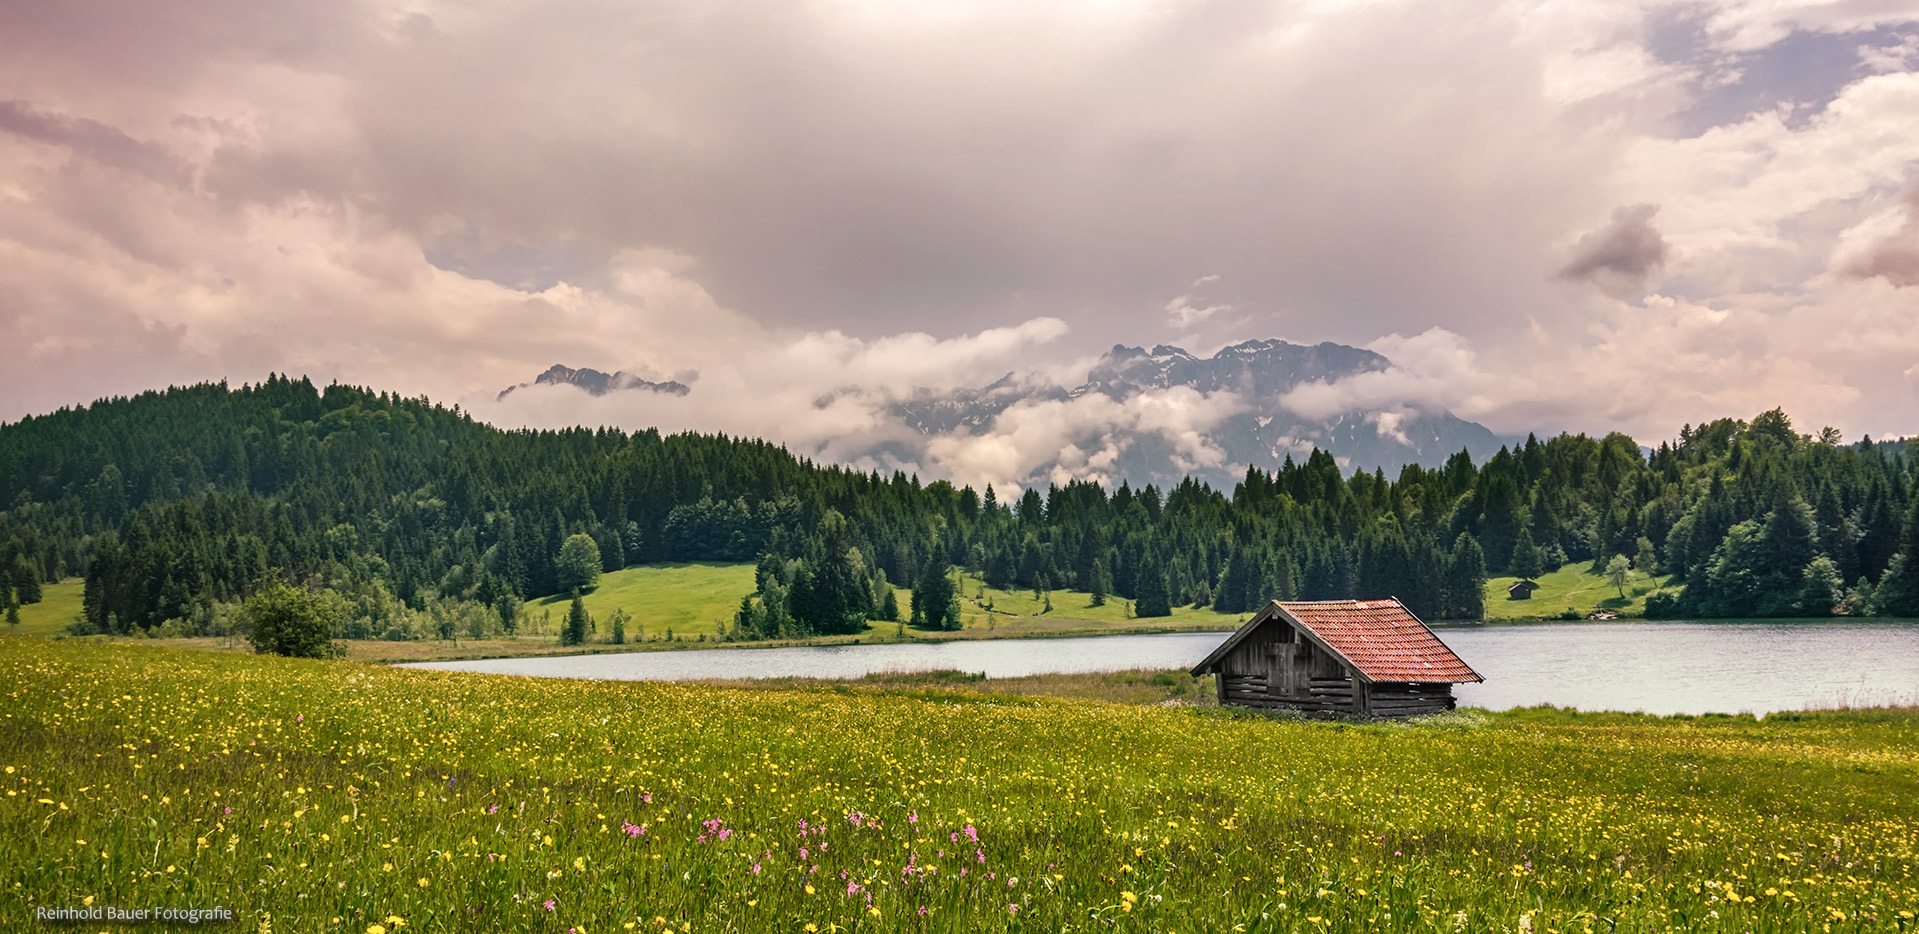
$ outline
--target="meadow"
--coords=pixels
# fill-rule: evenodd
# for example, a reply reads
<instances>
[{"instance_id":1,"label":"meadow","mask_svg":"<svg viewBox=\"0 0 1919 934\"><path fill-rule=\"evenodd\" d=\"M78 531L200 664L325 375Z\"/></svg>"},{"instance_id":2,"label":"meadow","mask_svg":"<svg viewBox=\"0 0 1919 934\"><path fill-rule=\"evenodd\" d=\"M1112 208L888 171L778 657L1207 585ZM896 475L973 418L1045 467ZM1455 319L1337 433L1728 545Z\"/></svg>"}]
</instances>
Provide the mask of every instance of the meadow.
<instances>
[{"instance_id":1,"label":"meadow","mask_svg":"<svg viewBox=\"0 0 1919 934\"><path fill-rule=\"evenodd\" d=\"M706 648L717 638L722 620L729 625L742 597L754 590L753 564L686 563L635 566L604 574L597 586L582 594L582 602L596 623L584 646L561 646L557 632L570 604L570 596L553 595L528 601L520 634L419 641L343 640L348 660L370 662L404 662L471 658ZM864 633L752 643L770 645L1092 635L1113 633L1235 629L1249 616L1176 606L1170 618L1130 619L1124 600L1112 597L1102 606L1092 606L1089 593L1054 590L1038 599L1030 592L986 588L978 579L968 576L962 602L962 629L954 632L929 631L875 620ZM76 579L44 585L45 600L22 608L19 627L0 627L0 635L61 637L80 614L84 583ZM154 643L203 650L248 652L251 648L242 636L163 638ZM628 613L625 644L613 644L609 621L616 609ZM895 589L902 616L910 612L910 590Z\"/></svg>"},{"instance_id":2,"label":"meadow","mask_svg":"<svg viewBox=\"0 0 1919 934\"><path fill-rule=\"evenodd\" d=\"M519 679L100 643L1 639L0 800L5 925L24 928L34 906L232 907L248 932L556 932L1135 931L1910 931L1919 901L1918 712L1891 709L1675 720L1536 709L1496 715L1466 712L1408 726L1313 723L1200 708L1126 705L948 689L936 683L745 690L713 686Z\"/></svg>"},{"instance_id":3,"label":"meadow","mask_svg":"<svg viewBox=\"0 0 1919 934\"><path fill-rule=\"evenodd\" d=\"M1532 579L1539 586L1529 601L1509 600L1507 589L1519 579L1509 576L1488 578L1485 611L1487 620L1555 618L1571 607L1580 618L1597 610L1612 610L1624 617L1643 617L1646 596L1659 589L1664 580L1633 571L1625 583L1624 596L1601 574L1590 572L1587 562L1574 562Z\"/></svg>"}]
</instances>

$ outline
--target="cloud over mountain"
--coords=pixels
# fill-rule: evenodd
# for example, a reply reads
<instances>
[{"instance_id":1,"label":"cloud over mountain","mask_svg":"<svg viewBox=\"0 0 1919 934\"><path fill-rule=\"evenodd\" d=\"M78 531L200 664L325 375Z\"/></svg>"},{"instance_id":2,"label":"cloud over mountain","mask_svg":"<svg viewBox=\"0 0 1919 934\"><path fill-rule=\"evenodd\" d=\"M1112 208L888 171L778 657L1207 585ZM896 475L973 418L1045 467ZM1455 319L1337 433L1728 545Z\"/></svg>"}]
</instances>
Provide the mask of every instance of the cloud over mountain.
<instances>
[{"instance_id":1,"label":"cloud over mountain","mask_svg":"<svg viewBox=\"0 0 1919 934\"><path fill-rule=\"evenodd\" d=\"M1202 358L1166 344L1149 349L1117 345L1091 363L1077 385L1063 384L1042 373L1010 374L981 387L832 382L846 371L808 385L800 371L773 358L749 360L685 391L663 398L652 383L637 381L624 390L609 388L604 374L555 366L536 381L475 405L476 414L508 424L558 425L602 421L634 427L661 423L760 435L786 443L805 455L882 470L910 470L1003 489L1075 479L1171 483L1193 474L1228 489L1249 463L1272 469L1288 458L1302 459L1317 446L1351 467L1397 469L1403 463L1437 464L1464 447L1483 458L1499 444L1485 427L1456 418L1435 402L1431 385L1372 351L1328 343L1308 347L1279 341L1244 341ZM943 352L964 363L971 345L909 340L922 354ZM857 346L852 356L897 349ZM1315 399L1311 407L1297 404L1301 392ZM1011 335L972 342L999 345Z\"/></svg>"}]
</instances>

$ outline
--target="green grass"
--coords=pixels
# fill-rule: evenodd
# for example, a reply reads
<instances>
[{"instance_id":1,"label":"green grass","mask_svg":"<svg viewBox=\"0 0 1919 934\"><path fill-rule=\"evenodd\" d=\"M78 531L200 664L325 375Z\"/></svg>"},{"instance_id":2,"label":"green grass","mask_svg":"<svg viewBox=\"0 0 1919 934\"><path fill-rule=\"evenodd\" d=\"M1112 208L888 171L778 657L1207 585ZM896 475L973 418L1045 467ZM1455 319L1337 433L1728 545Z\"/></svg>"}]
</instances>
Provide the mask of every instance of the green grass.
<instances>
[{"instance_id":1,"label":"green grass","mask_svg":"<svg viewBox=\"0 0 1919 934\"><path fill-rule=\"evenodd\" d=\"M668 629L692 639L702 633L712 639L719 620L732 621L742 596L755 591L754 565L693 563L636 566L603 575L595 588L581 597L587 610L601 626L595 642L610 636L606 623L615 608L624 608L634 619L628 625L628 639L635 639L638 626L649 639L663 636ZM570 595L555 595L530 601L525 609L534 614L551 613L548 631L556 634L570 603Z\"/></svg>"},{"instance_id":2,"label":"green grass","mask_svg":"<svg viewBox=\"0 0 1919 934\"><path fill-rule=\"evenodd\" d=\"M1623 616L1639 616L1643 614L1646 596L1659 590L1666 578L1651 579L1634 571L1625 584L1625 597L1601 575L1588 572L1588 563L1576 562L1534 579L1539 586L1529 601L1510 600L1506 591L1518 578L1510 576L1494 577L1487 581L1486 611L1487 619L1555 617L1571 606L1581 617L1600 609L1613 610Z\"/></svg>"},{"instance_id":3,"label":"green grass","mask_svg":"<svg viewBox=\"0 0 1919 934\"><path fill-rule=\"evenodd\" d=\"M754 564L676 564L638 566L603 575L596 589L582 595L583 602L600 627L588 640L591 647L611 638L605 622L615 608L624 608L635 620L628 625L628 640L636 640L639 625L648 641L662 638L669 627L680 641L715 636L718 620L731 621L741 597L754 591ZM1128 619L1126 601L1111 596L1104 606L1093 607L1089 593L1058 590L1049 592L1054 610L1045 613L1043 599L1035 599L1031 591L984 589L979 579L967 576L962 601L962 630L956 633L932 632L906 627L903 638L983 638L1098 633L1172 629L1234 629L1249 616L1177 606L1169 618ZM526 608L536 616L550 614L543 631L549 635L557 633L571 596L554 595L530 601ZM540 650L538 639L489 643L479 650L515 654ZM888 639L902 637L894 623L875 621L864 634L847 638ZM911 617L911 591L896 587L896 597L903 617ZM995 612L984 609L989 600Z\"/></svg>"},{"instance_id":4,"label":"green grass","mask_svg":"<svg viewBox=\"0 0 1919 934\"><path fill-rule=\"evenodd\" d=\"M231 907L245 932L793 932L1319 932L1906 931L1919 901L1918 712L1891 710L1669 720L1548 710L1454 715L1411 726L1310 723L1216 709L1137 706L944 690L938 685L781 690L501 677L92 643L0 639L0 854L6 927L28 930L33 906Z\"/></svg>"},{"instance_id":5,"label":"green grass","mask_svg":"<svg viewBox=\"0 0 1919 934\"><path fill-rule=\"evenodd\" d=\"M0 634L43 637L65 633L69 625L80 617L84 585L81 580L73 579L54 584L43 584L43 598L40 602L19 607L20 625L9 626L0 621Z\"/></svg>"},{"instance_id":6,"label":"green grass","mask_svg":"<svg viewBox=\"0 0 1919 934\"><path fill-rule=\"evenodd\" d=\"M1170 617L1138 619L1128 617L1128 600L1109 594L1103 606L1091 606L1091 594L1081 591L1055 590L1048 592L1053 609L1045 611L1045 598L1036 599L1031 590L1005 590L987 587L977 578L969 575L965 578L961 617L967 626L1006 625L1015 617L1039 620L1073 620L1097 625L1089 628L1115 629L1168 627L1236 629L1251 614L1229 614L1183 606L1175 606ZM996 612L988 613L985 608L989 602Z\"/></svg>"}]
</instances>

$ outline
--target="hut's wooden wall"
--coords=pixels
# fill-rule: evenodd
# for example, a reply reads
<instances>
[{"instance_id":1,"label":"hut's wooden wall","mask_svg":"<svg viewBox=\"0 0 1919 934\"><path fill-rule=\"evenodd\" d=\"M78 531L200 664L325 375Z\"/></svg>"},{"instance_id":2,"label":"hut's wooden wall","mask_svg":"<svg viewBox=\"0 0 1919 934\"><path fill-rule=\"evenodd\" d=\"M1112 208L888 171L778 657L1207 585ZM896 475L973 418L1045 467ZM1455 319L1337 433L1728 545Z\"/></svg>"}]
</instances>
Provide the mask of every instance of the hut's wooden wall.
<instances>
[{"instance_id":1,"label":"hut's wooden wall","mask_svg":"<svg viewBox=\"0 0 1919 934\"><path fill-rule=\"evenodd\" d=\"M1298 632L1282 619L1274 618L1249 635L1216 665L1220 703L1259 707L1282 707L1326 715L1353 714L1387 717L1405 717L1454 709L1449 684L1401 683L1368 683L1355 677L1339 659Z\"/></svg>"}]
</instances>

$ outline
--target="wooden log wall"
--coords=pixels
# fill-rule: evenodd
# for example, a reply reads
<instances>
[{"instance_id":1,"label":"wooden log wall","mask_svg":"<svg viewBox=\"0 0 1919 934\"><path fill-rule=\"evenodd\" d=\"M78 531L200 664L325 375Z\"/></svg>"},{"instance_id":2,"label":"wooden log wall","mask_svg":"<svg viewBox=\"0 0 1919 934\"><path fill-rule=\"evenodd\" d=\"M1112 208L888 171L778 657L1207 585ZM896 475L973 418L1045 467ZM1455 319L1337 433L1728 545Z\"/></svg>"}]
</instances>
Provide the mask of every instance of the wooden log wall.
<instances>
[{"instance_id":1,"label":"wooden log wall","mask_svg":"<svg viewBox=\"0 0 1919 934\"><path fill-rule=\"evenodd\" d=\"M1242 641L1217 665L1218 697L1221 703L1255 707L1288 708L1319 715L1360 714L1383 718L1400 718L1447 711L1456 707L1449 684L1388 682L1370 683L1358 678L1337 658L1291 628L1285 621L1274 619Z\"/></svg>"}]
</instances>

